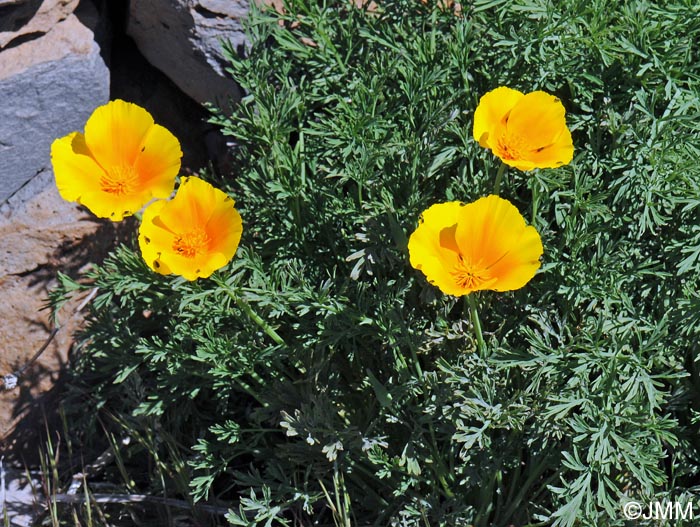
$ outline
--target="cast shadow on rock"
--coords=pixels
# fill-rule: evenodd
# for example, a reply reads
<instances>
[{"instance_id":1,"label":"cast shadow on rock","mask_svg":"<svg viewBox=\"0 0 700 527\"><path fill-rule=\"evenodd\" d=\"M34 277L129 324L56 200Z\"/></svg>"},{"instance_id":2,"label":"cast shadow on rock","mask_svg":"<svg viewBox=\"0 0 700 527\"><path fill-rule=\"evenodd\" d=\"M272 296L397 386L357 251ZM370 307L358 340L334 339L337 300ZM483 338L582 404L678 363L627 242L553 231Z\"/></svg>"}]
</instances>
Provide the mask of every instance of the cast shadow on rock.
<instances>
[{"instance_id":1,"label":"cast shadow on rock","mask_svg":"<svg viewBox=\"0 0 700 527\"><path fill-rule=\"evenodd\" d=\"M97 226L95 230L76 241L72 240L67 240L61 243L47 261L26 275L31 276L30 286L44 285L48 291L52 287L59 271L75 280L80 280L88 264L100 264L113 248L122 243L128 242L137 232L137 222L132 216L119 223L114 223L110 221L91 219L85 221L93 221Z\"/></svg>"},{"instance_id":2,"label":"cast shadow on rock","mask_svg":"<svg viewBox=\"0 0 700 527\"><path fill-rule=\"evenodd\" d=\"M34 362L30 361L46 340L33 339L33 349L28 349L16 363L7 365L15 372L22 370L17 387L4 393L14 392L15 398L4 397L4 404L13 404L6 411L14 429L0 440L0 453L12 459L34 465L38 462L38 451L45 447L47 425L49 430L60 430L61 423L57 411L72 353L74 334L79 331L87 310L76 312L86 295L82 294L66 303L58 313L57 318L59 325L58 332L43 352ZM84 273L88 264L100 264L116 245L134 239L137 222L131 218L117 224L107 221L96 220L97 228L77 241L58 246L47 262L36 268L25 276L28 289L48 292L56 286L56 278L59 271L77 281L84 281ZM27 329L26 335L42 335L48 340L55 326L48 306L34 318L25 317L23 324Z\"/></svg>"},{"instance_id":3,"label":"cast shadow on rock","mask_svg":"<svg viewBox=\"0 0 700 527\"><path fill-rule=\"evenodd\" d=\"M43 0L26 0L23 2L0 6L0 32L16 32L30 21L34 15L39 9Z\"/></svg>"},{"instance_id":4,"label":"cast shadow on rock","mask_svg":"<svg viewBox=\"0 0 700 527\"><path fill-rule=\"evenodd\" d=\"M23 373L15 390L16 395L12 416L17 423L11 434L0 443L0 453L10 459L28 466L37 466L39 459L39 452L45 450L49 430L61 430L61 421L56 409L63 386L63 379L69 363L55 350L47 351L52 364L49 366L37 361L30 365ZM42 391L42 385L51 387ZM23 364L18 364L16 368L21 368Z\"/></svg>"}]
</instances>

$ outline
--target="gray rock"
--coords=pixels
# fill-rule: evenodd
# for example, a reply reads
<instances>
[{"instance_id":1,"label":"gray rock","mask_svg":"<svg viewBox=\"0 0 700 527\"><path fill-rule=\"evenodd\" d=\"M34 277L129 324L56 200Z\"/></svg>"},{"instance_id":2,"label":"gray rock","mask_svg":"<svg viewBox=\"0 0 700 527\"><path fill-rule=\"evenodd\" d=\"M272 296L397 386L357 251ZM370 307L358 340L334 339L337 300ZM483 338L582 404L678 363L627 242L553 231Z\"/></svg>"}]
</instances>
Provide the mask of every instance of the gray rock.
<instances>
[{"instance_id":1,"label":"gray rock","mask_svg":"<svg viewBox=\"0 0 700 527\"><path fill-rule=\"evenodd\" d=\"M229 40L235 49L245 45L246 39L242 23L248 11L248 3L244 0L131 0L130 4L127 31L149 62L162 71L184 92L200 103L209 102L222 106L230 99L240 100L240 89L225 71L226 64L221 48L221 39Z\"/></svg>"},{"instance_id":2,"label":"gray rock","mask_svg":"<svg viewBox=\"0 0 700 527\"><path fill-rule=\"evenodd\" d=\"M14 193L39 173L50 168L50 146L53 140L73 131L82 130L87 119L95 108L109 101L109 72L101 54L100 46L95 41L95 30L101 22L98 12L91 4L83 2L78 12L59 22L44 35L0 51L0 154L0 203L4 202Z\"/></svg>"},{"instance_id":3,"label":"gray rock","mask_svg":"<svg viewBox=\"0 0 700 527\"><path fill-rule=\"evenodd\" d=\"M53 322L45 306L49 291L54 287L57 269L76 276L86 261L95 259L95 239L114 240L114 233L98 234L104 226L75 204L62 201L55 186L50 161L50 145L56 138L83 128L94 108L109 100L109 74L95 38L96 33L104 36L104 19L93 4L85 0L74 10L76 0L46 0L38 2L27 2L36 17L24 22L20 1L0 3L0 16L13 14L12 31L0 35L5 46L0 52L0 297L4 299L0 304L0 377L9 374L28 364L36 351L47 341ZM36 452L39 426L28 417L40 413L39 408L65 368L73 334L80 324L77 318L63 319L66 327L53 339L40 357L19 377L15 389L0 389L0 449L26 447ZM18 503L19 497L0 484L1 490ZM20 424L27 422L27 431L19 434ZM17 516L12 518L13 524L21 525Z\"/></svg>"}]
</instances>

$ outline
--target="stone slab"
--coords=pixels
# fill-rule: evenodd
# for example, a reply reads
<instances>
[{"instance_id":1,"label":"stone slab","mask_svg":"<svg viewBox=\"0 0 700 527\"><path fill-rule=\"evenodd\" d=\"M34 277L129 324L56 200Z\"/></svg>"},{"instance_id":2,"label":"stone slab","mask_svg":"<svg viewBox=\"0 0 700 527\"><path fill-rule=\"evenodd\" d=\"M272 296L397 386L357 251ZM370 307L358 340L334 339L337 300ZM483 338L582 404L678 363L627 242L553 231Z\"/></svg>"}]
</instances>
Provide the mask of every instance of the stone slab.
<instances>
[{"instance_id":1,"label":"stone slab","mask_svg":"<svg viewBox=\"0 0 700 527\"><path fill-rule=\"evenodd\" d=\"M80 20L74 13L57 24L43 36L0 51L0 153L0 203L4 202L31 179L50 167L50 145L55 138L77 130L82 130L87 119L95 108L109 101L109 73L92 29L82 22L91 18L83 13Z\"/></svg>"}]
</instances>

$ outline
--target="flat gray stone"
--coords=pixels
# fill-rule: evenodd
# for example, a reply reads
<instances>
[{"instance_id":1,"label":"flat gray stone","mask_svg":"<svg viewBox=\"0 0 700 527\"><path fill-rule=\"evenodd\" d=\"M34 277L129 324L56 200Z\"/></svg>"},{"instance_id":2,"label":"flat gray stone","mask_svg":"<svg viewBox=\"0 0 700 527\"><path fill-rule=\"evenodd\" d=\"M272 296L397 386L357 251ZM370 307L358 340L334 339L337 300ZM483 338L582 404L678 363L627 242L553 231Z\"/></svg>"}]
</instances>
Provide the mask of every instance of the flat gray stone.
<instances>
[{"instance_id":1,"label":"flat gray stone","mask_svg":"<svg viewBox=\"0 0 700 527\"><path fill-rule=\"evenodd\" d=\"M74 131L83 130L86 121L94 109L109 100L109 71L102 57L92 29L83 22L94 22L93 29L100 21L93 6L92 13L83 11L80 19L74 14L59 22L43 36L0 51L0 153L0 205L37 174L50 168L50 144L57 138Z\"/></svg>"}]
</instances>

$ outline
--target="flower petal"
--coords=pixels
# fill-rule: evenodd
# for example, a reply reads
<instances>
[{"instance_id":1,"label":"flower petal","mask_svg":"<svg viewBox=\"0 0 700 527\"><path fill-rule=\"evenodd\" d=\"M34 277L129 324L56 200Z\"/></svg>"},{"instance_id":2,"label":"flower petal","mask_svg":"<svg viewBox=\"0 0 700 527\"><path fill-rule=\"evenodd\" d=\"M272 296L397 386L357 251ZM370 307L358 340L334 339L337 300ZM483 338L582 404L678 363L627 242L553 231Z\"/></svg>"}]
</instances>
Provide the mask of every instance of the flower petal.
<instances>
[{"instance_id":1,"label":"flower petal","mask_svg":"<svg viewBox=\"0 0 700 527\"><path fill-rule=\"evenodd\" d=\"M182 153L179 142L175 136L165 128L159 125L153 125L148 131L143 140L140 151L137 155L134 166L139 175L141 184L150 188L153 196L157 198L167 198L173 190L176 177L180 169Z\"/></svg>"},{"instance_id":2,"label":"flower petal","mask_svg":"<svg viewBox=\"0 0 700 527\"><path fill-rule=\"evenodd\" d=\"M555 142L548 146L534 151L528 156L533 166L540 168L556 168L560 166L568 164L572 161L574 150L572 138L570 131L564 126Z\"/></svg>"},{"instance_id":3,"label":"flower petal","mask_svg":"<svg viewBox=\"0 0 700 527\"><path fill-rule=\"evenodd\" d=\"M525 95L509 88L500 87L483 96L475 113L474 122L474 137L484 148L489 148L507 165L526 171L538 168L555 168L571 162L573 158L573 143L566 123L564 106L557 97L542 91L535 91Z\"/></svg>"},{"instance_id":4,"label":"flower petal","mask_svg":"<svg viewBox=\"0 0 700 527\"><path fill-rule=\"evenodd\" d=\"M117 221L128 215L134 214L154 197L167 197L172 191L180 164L181 152L177 139L164 128L154 124L153 119L147 111L134 104L116 100L96 109L86 123L85 134L74 133L55 141L52 147L52 158L57 185L62 196L69 201L77 201L92 211L95 215Z\"/></svg>"},{"instance_id":5,"label":"flower petal","mask_svg":"<svg viewBox=\"0 0 700 527\"><path fill-rule=\"evenodd\" d=\"M505 255L517 239L520 231L526 227L525 221L515 206L508 201L495 195L491 195L480 199L465 206L459 219L456 235L456 240L462 254L474 263L480 262L488 268Z\"/></svg>"},{"instance_id":6,"label":"flower petal","mask_svg":"<svg viewBox=\"0 0 700 527\"><path fill-rule=\"evenodd\" d=\"M143 256L151 268L165 274L178 274L189 280L208 277L216 270L226 265L234 255L240 241L242 230L242 221L240 215L234 208L234 202L227 194L196 177L185 177L182 182L174 198L169 201L157 202L146 209L140 231L139 242Z\"/></svg>"},{"instance_id":7,"label":"flower petal","mask_svg":"<svg viewBox=\"0 0 700 527\"><path fill-rule=\"evenodd\" d=\"M474 114L474 121L473 134L474 138L482 147L489 148L494 148L489 140L499 136L499 131L505 124L505 119L508 114L524 96L522 92L506 87L499 87L482 96Z\"/></svg>"},{"instance_id":8,"label":"flower petal","mask_svg":"<svg viewBox=\"0 0 700 527\"><path fill-rule=\"evenodd\" d=\"M415 268L422 271L428 281L440 288L445 293L457 296L463 294L463 289L457 286L450 272L455 266L458 258L457 247L454 237L454 229L457 223L460 211L465 205L459 202L449 202L431 205L421 216L418 227L409 238L408 247L411 265Z\"/></svg>"},{"instance_id":9,"label":"flower petal","mask_svg":"<svg viewBox=\"0 0 700 527\"><path fill-rule=\"evenodd\" d=\"M205 258L200 258L196 260L195 265L188 265L183 267L181 275L188 280L194 280L198 278L208 278L215 271L225 266L231 259L233 255L227 257L227 256L222 253L211 253Z\"/></svg>"},{"instance_id":10,"label":"flower petal","mask_svg":"<svg viewBox=\"0 0 700 527\"><path fill-rule=\"evenodd\" d=\"M133 166L148 133L154 122L150 114L144 109L134 104L119 100L114 100L103 106L97 108L88 120L85 126L85 138L87 145L98 163L107 170L114 166L126 165Z\"/></svg>"},{"instance_id":11,"label":"flower petal","mask_svg":"<svg viewBox=\"0 0 700 527\"><path fill-rule=\"evenodd\" d=\"M138 242L143 257L148 266L153 270L161 274L170 274L171 272L161 259L162 252L172 247L174 240L174 234L159 221L159 215L168 202L164 200L154 201L144 211L141 224L139 230Z\"/></svg>"},{"instance_id":12,"label":"flower petal","mask_svg":"<svg viewBox=\"0 0 700 527\"><path fill-rule=\"evenodd\" d=\"M523 287L534 275L540 264L539 259L543 252L540 236L534 227L528 226L516 207L508 201L492 194L466 206L458 225L456 237L462 253L473 262L482 264L487 272L495 280L486 288L500 291L513 290Z\"/></svg>"},{"instance_id":13,"label":"flower petal","mask_svg":"<svg viewBox=\"0 0 700 527\"><path fill-rule=\"evenodd\" d=\"M539 260L543 250L539 235L533 227L529 227L515 206L498 196L492 195L466 205L456 202L433 205L422 216L422 222L409 239L410 263L425 274L429 281L441 289L444 293L459 296L483 289L502 291L517 289L525 285L534 275L540 265Z\"/></svg>"},{"instance_id":14,"label":"flower petal","mask_svg":"<svg viewBox=\"0 0 700 527\"><path fill-rule=\"evenodd\" d=\"M497 277L497 281L491 288L497 291L506 291L519 289L529 282L534 276L541 265L539 259L543 253L543 248L540 236L534 227L528 225L521 233L518 240L512 245L508 253L490 268L493 275Z\"/></svg>"},{"instance_id":15,"label":"flower petal","mask_svg":"<svg viewBox=\"0 0 700 527\"><path fill-rule=\"evenodd\" d=\"M539 167L532 161L528 159L513 159L501 158L502 162L507 165L518 169L522 171L528 171L533 170L536 168L548 168L546 167ZM498 152L493 152L496 154Z\"/></svg>"},{"instance_id":16,"label":"flower petal","mask_svg":"<svg viewBox=\"0 0 700 527\"><path fill-rule=\"evenodd\" d=\"M99 182L104 172L91 156L90 152L85 142L83 134L74 132L54 141L51 146L51 160L58 190L63 199L70 202L76 202L87 192L93 192L99 189Z\"/></svg>"},{"instance_id":17,"label":"flower petal","mask_svg":"<svg viewBox=\"0 0 700 527\"><path fill-rule=\"evenodd\" d=\"M86 207L96 216L102 218L107 218L113 221L121 221L126 216L132 215L143 207L143 203L139 196L128 195L124 196L119 196L99 190L84 191L77 201Z\"/></svg>"},{"instance_id":18,"label":"flower petal","mask_svg":"<svg viewBox=\"0 0 700 527\"><path fill-rule=\"evenodd\" d=\"M220 252L230 259L236 251L242 234L242 220L238 211L234 208L235 202L230 198L227 200L221 201L212 212L211 216L205 228L211 240L211 250Z\"/></svg>"},{"instance_id":19,"label":"flower petal","mask_svg":"<svg viewBox=\"0 0 700 527\"><path fill-rule=\"evenodd\" d=\"M526 150L532 151L549 146L555 143L559 137L566 128L565 109L562 103L554 96L542 91L536 91L527 94L514 106L507 120L508 135L522 138L527 146Z\"/></svg>"},{"instance_id":20,"label":"flower petal","mask_svg":"<svg viewBox=\"0 0 700 527\"><path fill-rule=\"evenodd\" d=\"M216 195L214 187L199 178L192 176L182 178L175 198L169 202L169 205L162 213L163 222L168 225L180 225L184 224L199 225L205 225L211 215L212 211L216 204Z\"/></svg>"}]
</instances>

